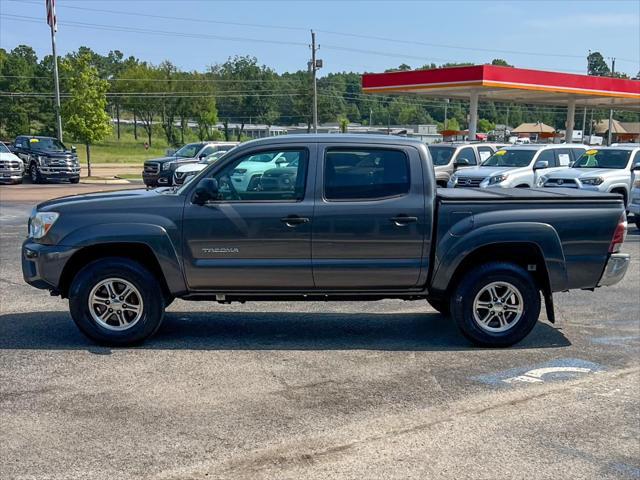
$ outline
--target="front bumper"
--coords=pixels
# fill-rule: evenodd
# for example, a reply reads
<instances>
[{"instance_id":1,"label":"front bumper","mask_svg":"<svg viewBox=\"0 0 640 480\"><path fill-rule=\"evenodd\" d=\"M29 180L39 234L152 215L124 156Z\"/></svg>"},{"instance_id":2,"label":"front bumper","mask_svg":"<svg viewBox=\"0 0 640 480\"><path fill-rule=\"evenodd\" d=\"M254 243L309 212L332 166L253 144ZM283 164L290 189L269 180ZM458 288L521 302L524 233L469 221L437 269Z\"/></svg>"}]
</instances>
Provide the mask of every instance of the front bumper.
<instances>
[{"instance_id":1,"label":"front bumper","mask_svg":"<svg viewBox=\"0 0 640 480\"><path fill-rule=\"evenodd\" d=\"M69 247L57 245L45 245L34 242L32 239L26 239L22 246L22 267L23 277L26 283L40 289L57 290L60 284L60 280L64 267L69 259L78 249L75 247Z\"/></svg>"},{"instance_id":2,"label":"front bumper","mask_svg":"<svg viewBox=\"0 0 640 480\"><path fill-rule=\"evenodd\" d=\"M168 170L158 173L148 173L143 171L142 177L145 185L149 187L166 186L171 186L172 182L173 170Z\"/></svg>"},{"instance_id":3,"label":"front bumper","mask_svg":"<svg viewBox=\"0 0 640 480\"><path fill-rule=\"evenodd\" d=\"M0 170L0 182L5 183L13 183L17 181L22 181L23 175L23 170Z\"/></svg>"},{"instance_id":4,"label":"front bumper","mask_svg":"<svg viewBox=\"0 0 640 480\"><path fill-rule=\"evenodd\" d=\"M630 263L630 254L617 253L611 255L608 260L601 278L598 284L598 287L615 285L623 279Z\"/></svg>"}]
</instances>

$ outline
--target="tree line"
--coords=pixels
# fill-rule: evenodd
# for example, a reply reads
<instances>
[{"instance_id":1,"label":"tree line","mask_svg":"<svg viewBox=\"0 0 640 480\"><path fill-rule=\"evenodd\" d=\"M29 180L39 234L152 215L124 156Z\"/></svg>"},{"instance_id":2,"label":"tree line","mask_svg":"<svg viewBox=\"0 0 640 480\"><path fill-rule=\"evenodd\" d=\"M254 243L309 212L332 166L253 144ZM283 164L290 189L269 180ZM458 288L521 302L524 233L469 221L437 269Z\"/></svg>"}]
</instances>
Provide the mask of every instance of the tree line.
<instances>
[{"instance_id":1,"label":"tree line","mask_svg":"<svg viewBox=\"0 0 640 480\"><path fill-rule=\"evenodd\" d=\"M310 74L304 70L280 73L249 56L236 56L221 64L216 64L201 72L180 70L169 60L156 65L115 50L103 56L85 46L60 58L63 123L72 137L87 144L96 142L106 135L104 125L114 118L119 135L120 120L133 122L135 135L152 145L156 134L164 135L169 145L184 144L185 130L193 127L200 139L242 138L245 124L260 123L271 125L311 125L312 92ZM320 122L354 123L380 125L438 124L442 130L445 126L445 107L447 112L446 129L455 130L467 127L468 102L453 99L445 106L444 100L415 96L362 94L360 72L329 73L318 79L318 113ZM10 51L0 49L0 138L10 139L19 134L54 134L52 56L39 59L32 47L21 45ZM511 104L481 101L479 108L479 131L490 131L498 124L516 126L521 123L538 121L563 129L567 113L560 107ZM588 57L589 73L595 75L612 75L601 54L595 51ZM638 113L616 112L616 118L625 121L638 121ZM602 111L589 112L589 122L604 119L609 113ZM429 64L418 68L434 68L468 64ZM387 71L412 70L410 65L402 64ZM491 64L510 66L504 59L494 59ZM581 128L581 114L577 112L576 128ZM225 125L221 134L216 127L218 123Z\"/></svg>"}]
</instances>

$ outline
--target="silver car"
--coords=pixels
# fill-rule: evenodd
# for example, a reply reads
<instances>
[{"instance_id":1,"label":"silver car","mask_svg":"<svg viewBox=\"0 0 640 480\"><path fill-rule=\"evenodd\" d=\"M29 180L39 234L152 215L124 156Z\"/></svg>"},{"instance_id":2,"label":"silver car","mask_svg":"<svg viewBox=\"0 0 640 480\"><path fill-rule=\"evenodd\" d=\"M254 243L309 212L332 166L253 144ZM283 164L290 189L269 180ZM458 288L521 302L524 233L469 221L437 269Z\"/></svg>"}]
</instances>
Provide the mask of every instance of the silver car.
<instances>
[{"instance_id":1,"label":"silver car","mask_svg":"<svg viewBox=\"0 0 640 480\"><path fill-rule=\"evenodd\" d=\"M538 185L548 188L560 187L567 188L578 188L588 190L622 194L626 206L630 197L632 178L632 170L634 166L640 164L640 147L628 146L597 147L588 150L570 167L551 172L540 178Z\"/></svg>"},{"instance_id":2,"label":"silver car","mask_svg":"<svg viewBox=\"0 0 640 480\"><path fill-rule=\"evenodd\" d=\"M583 145L563 144L540 145L532 144L505 147L494 154L477 167L460 170L453 175L447 185L451 188L467 187L478 188L527 188L534 187L540 177L554 170L569 166L574 161L587 149Z\"/></svg>"}]
</instances>

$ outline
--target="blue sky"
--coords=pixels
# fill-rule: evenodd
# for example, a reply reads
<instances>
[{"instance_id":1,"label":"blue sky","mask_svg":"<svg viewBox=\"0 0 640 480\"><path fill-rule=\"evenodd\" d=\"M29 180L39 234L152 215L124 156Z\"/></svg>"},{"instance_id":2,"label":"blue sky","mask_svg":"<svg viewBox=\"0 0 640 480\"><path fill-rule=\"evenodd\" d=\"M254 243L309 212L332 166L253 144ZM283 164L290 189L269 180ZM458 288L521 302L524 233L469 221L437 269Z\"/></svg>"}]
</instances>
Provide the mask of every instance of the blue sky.
<instances>
[{"instance_id":1,"label":"blue sky","mask_svg":"<svg viewBox=\"0 0 640 480\"><path fill-rule=\"evenodd\" d=\"M634 75L640 70L640 0L524 1L459 0L439 1L358 1L336 0L315 1L123 0L57 0L59 55L85 45L103 54L115 49L153 63L169 60L185 70L203 70L234 55L251 55L280 72L305 68L309 55L309 29L316 29L321 48L319 55L325 62L323 73L334 71L381 71L404 62L414 67L433 62L439 64L448 61L485 63L496 57L503 58L516 66L584 73L588 49L601 51L605 57L616 57L616 69ZM44 0L0 0L0 47L9 50L20 44L32 45L40 56L50 53L50 38L45 19ZM99 12L94 10L110 10L124 13Z\"/></svg>"}]
</instances>

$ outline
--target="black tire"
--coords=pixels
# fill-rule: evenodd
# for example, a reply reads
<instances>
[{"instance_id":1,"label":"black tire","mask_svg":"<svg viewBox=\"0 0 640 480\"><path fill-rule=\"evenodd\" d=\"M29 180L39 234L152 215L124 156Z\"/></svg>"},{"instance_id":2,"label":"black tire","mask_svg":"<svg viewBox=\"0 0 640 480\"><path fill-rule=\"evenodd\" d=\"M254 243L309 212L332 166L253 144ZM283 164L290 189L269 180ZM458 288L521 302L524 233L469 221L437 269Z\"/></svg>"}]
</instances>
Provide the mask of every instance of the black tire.
<instances>
[{"instance_id":1,"label":"black tire","mask_svg":"<svg viewBox=\"0 0 640 480\"><path fill-rule=\"evenodd\" d=\"M532 276L525 270L519 266L511 263L492 262L480 266L466 273L454 290L450 305L452 316L464 336L477 346L488 347L508 347L520 341L528 335L535 325L539 317L541 306L540 292ZM474 302L479 292L494 282L508 283L517 290L522 300L522 311L519 320L515 321L512 326L501 332L487 331L491 324L484 328L475 320L474 309ZM492 322L499 322L496 317Z\"/></svg>"},{"instance_id":2,"label":"black tire","mask_svg":"<svg viewBox=\"0 0 640 480\"><path fill-rule=\"evenodd\" d=\"M441 314L446 317L450 317L450 304L448 300L444 300L428 297L427 301L429 305Z\"/></svg>"},{"instance_id":3,"label":"black tire","mask_svg":"<svg viewBox=\"0 0 640 480\"><path fill-rule=\"evenodd\" d=\"M32 183L35 184L39 184L43 183L43 179L38 167L37 167L36 163L31 163L29 170L30 178Z\"/></svg>"},{"instance_id":4,"label":"black tire","mask_svg":"<svg viewBox=\"0 0 640 480\"><path fill-rule=\"evenodd\" d=\"M635 215L635 222L636 228L640 230L640 217L639 215Z\"/></svg>"},{"instance_id":5,"label":"black tire","mask_svg":"<svg viewBox=\"0 0 640 480\"><path fill-rule=\"evenodd\" d=\"M71 315L78 328L89 338L99 344L111 346L127 346L139 344L154 334L160 327L164 314L165 305L163 296L157 293L162 291L158 280L142 265L132 260L115 257L107 257L90 263L77 273L71 284L69 292L69 302ZM106 328L94 319L89 309L89 296L94 287L104 280L115 277L124 280L135 286L142 298L143 306L141 316L132 326L122 330L114 330Z\"/></svg>"},{"instance_id":6,"label":"black tire","mask_svg":"<svg viewBox=\"0 0 640 480\"><path fill-rule=\"evenodd\" d=\"M79 176L78 178L71 178L70 181L71 184L78 184L80 180Z\"/></svg>"}]
</instances>

